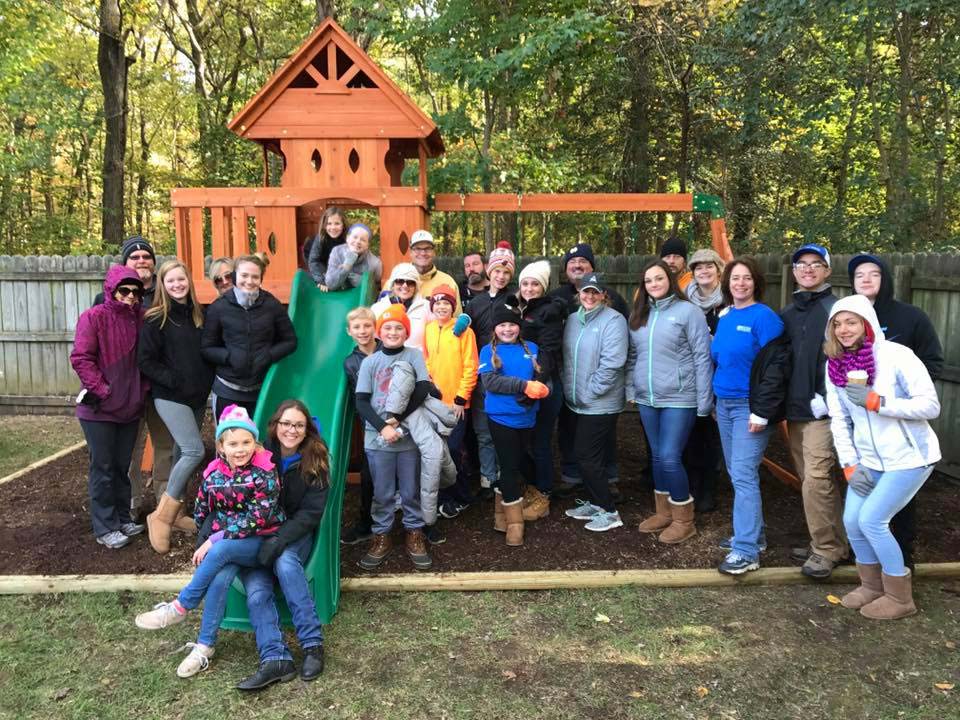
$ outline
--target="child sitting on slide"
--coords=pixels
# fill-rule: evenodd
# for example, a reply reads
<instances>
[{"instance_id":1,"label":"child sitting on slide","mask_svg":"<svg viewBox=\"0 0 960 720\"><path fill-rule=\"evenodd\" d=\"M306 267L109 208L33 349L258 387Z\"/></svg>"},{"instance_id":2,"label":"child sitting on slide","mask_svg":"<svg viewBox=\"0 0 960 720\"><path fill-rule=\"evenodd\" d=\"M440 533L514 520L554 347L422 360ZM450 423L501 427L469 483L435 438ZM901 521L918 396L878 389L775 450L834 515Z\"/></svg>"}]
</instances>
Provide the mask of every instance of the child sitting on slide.
<instances>
[{"instance_id":1,"label":"child sitting on slide","mask_svg":"<svg viewBox=\"0 0 960 720\"><path fill-rule=\"evenodd\" d=\"M382 271L382 264L380 259L369 250L372 233L369 227L361 223L354 223L348 230L345 244L334 247L330 254L325 276L325 284L329 291L343 290L359 286L362 276L366 272L371 272L374 276L374 285L379 288Z\"/></svg>"}]
</instances>

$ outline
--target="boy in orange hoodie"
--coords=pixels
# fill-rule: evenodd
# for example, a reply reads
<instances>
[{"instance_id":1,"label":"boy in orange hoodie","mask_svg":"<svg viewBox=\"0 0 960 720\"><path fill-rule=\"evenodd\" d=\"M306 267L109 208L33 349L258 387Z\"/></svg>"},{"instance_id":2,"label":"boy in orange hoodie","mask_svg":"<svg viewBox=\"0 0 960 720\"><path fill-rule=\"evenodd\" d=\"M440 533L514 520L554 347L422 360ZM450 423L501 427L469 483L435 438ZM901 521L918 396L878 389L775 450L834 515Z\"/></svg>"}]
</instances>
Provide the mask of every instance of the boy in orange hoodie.
<instances>
[{"instance_id":1,"label":"boy in orange hoodie","mask_svg":"<svg viewBox=\"0 0 960 720\"><path fill-rule=\"evenodd\" d=\"M478 357L475 335L469 326L458 336L453 332L455 324L453 314L457 299L457 292L451 287L444 284L433 289L428 299L432 314L436 319L426 325L424 335L424 355L428 371L432 380L441 393L442 401L453 408L458 418L458 423L448 437L448 446L457 468L457 480L455 485L440 491L439 514L447 518L454 518L474 500L469 487L469 481L462 467L462 454L466 424L465 411L470 405L470 398L477 383Z\"/></svg>"}]
</instances>

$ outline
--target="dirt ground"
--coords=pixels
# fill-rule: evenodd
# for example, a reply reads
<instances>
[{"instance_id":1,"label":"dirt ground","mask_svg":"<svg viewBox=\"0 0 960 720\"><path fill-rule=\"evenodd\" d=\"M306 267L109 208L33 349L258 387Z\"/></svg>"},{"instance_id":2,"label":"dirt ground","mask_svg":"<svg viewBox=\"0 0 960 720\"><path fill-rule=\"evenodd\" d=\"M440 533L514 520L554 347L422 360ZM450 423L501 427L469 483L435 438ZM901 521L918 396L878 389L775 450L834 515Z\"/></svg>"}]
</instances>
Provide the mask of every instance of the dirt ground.
<instances>
[{"instance_id":1,"label":"dirt ground","mask_svg":"<svg viewBox=\"0 0 960 720\"><path fill-rule=\"evenodd\" d=\"M493 502L480 502L453 520L439 520L447 541L432 548L435 572L467 571L692 568L714 567L724 556L716 543L729 534L732 491L727 480L721 480L717 512L697 516L698 536L678 546L662 546L653 536L637 533L636 524L652 510L652 495L637 482L645 460L637 442L637 419L626 415L619 424L621 490L624 496L619 506L626 527L605 533L585 532L581 522L565 518L562 511L574 504L573 498L553 502L549 517L527 525L526 543L523 548L506 549L502 535L492 531ZM194 540L175 532L170 553L161 557L151 550L145 534L119 552L97 545L90 529L86 488L87 455L83 449L0 488L0 505L9 509L0 519L0 574L148 573L153 574L188 571ZM942 562L960 560L960 495L956 483L936 473L919 494L916 562ZM791 565L788 555L791 547L805 545L807 538L799 494L763 470L761 478L769 548L761 560L767 566ZM356 565L366 546L342 546L342 575L348 577L365 573ZM413 566L402 550L397 548L378 571L382 573L412 573ZM359 499L358 487L350 486L344 502L344 527L353 523ZM770 455L783 461L783 447L773 443ZM394 540L403 542L398 528Z\"/></svg>"}]
</instances>

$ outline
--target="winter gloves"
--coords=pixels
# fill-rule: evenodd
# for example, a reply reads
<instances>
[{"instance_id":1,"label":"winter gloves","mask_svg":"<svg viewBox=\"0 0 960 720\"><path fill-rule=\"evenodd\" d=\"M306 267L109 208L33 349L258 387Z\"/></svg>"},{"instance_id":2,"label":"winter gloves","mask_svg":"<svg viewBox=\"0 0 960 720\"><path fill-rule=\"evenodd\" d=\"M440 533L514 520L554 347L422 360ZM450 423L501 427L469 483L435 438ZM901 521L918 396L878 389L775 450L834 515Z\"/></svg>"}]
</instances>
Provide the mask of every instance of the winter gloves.
<instances>
[{"instance_id":1,"label":"winter gloves","mask_svg":"<svg viewBox=\"0 0 960 720\"><path fill-rule=\"evenodd\" d=\"M537 381L528 381L525 386L524 393L530 399L536 400L544 398L548 396L550 392L549 387L544 383Z\"/></svg>"},{"instance_id":2,"label":"winter gloves","mask_svg":"<svg viewBox=\"0 0 960 720\"><path fill-rule=\"evenodd\" d=\"M453 328L453 333L455 337L460 337L471 324L471 317L465 313L461 313L458 317Z\"/></svg>"},{"instance_id":3,"label":"winter gloves","mask_svg":"<svg viewBox=\"0 0 960 720\"><path fill-rule=\"evenodd\" d=\"M872 386L859 384L849 383L845 389L848 400L853 404L864 408L869 411L877 412L883 404L883 398L874 392Z\"/></svg>"},{"instance_id":4,"label":"winter gloves","mask_svg":"<svg viewBox=\"0 0 960 720\"><path fill-rule=\"evenodd\" d=\"M859 464L843 468L844 474L851 489L861 497L867 497L875 485L875 481L867 469Z\"/></svg>"}]
</instances>

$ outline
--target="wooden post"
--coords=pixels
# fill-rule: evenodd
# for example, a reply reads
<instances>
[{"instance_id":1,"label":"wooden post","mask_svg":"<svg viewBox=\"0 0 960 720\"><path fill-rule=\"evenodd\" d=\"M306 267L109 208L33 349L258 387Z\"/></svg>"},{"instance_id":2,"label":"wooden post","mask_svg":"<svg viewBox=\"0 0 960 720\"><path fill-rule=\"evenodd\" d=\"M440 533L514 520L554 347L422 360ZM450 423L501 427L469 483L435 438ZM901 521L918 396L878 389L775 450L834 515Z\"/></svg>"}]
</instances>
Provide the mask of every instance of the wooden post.
<instances>
[{"instance_id":1,"label":"wooden post","mask_svg":"<svg viewBox=\"0 0 960 720\"><path fill-rule=\"evenodd\" d=\"M911 303L912 299L912 280L913 268L906 265L898 265L893 269L894 281L894 294L896 298L902 302Z\"/></svg>"},{"instance_id":2,"label":"wooden post","mask_svg":"<svg viewBox=\"0 0 960 720\"><path fill-rule=\"evenodd\" d=\"M784 264L781 269L780 307L778 308L781 310L789 304L793 290L794 280L792 272L792 266L789 264Z\"/></svg>"}]
</instances>

